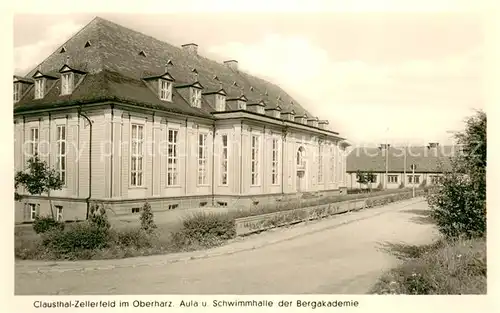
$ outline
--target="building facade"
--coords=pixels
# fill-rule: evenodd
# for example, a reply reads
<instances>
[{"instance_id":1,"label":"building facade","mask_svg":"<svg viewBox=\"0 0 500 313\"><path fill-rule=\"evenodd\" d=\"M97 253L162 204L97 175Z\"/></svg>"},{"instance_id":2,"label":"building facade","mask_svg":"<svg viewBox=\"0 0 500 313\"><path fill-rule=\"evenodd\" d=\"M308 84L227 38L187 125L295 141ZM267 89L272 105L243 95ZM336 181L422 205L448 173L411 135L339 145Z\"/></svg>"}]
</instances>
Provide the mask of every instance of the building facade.
<instances>
[{"instance_id":1,"label":"building facade","mask_svg":"<svg viewBox=\"0 0 500 313\"><path fill-rule=\"evenodd\" d=\"M348 189L363 189L370 188L393 189L408 187L421 187L434 185L439 182L440 178L443 174L451 169L451 165L450 158L454 157L460 150L458 146L441 146L437 143L431 143L427 146L397 147L383 146L379 148L365 147L356 148L349 152L347 156L347 164L346 177ZM360 183L357 175L358 171L364 173L373 173L373 178L371 183ZM413 172L412 165L416 166Z\"/></svg>"},{"instance_id":2,"label":"building facade","mask_svg":"<svg viewBox=\"0 0 500 313\"><path fill-rule=\"evenodd\" d=\"M338 194L347 185L345 149L348 145L340 135L331 129L327 121L316 118L278 86L240 71L235 60L219 63L198 55L196 44L187 44L179 48L100 18L96 18L25 76L14 76L15 171L24 170L28 158L36 154L58 172L64 183L63 189L51 192L50 197L59 220L81 220L86 218L90 200L104 201L116 215L136 213L146 200L158 211L207 206L250 206L278 201L307 192L328 196ZM30 195L19 189L24 198L16 204L16 222L30 222L37 214L48 215L50 208L47 195Z\"/></svg>"}]
</instances>

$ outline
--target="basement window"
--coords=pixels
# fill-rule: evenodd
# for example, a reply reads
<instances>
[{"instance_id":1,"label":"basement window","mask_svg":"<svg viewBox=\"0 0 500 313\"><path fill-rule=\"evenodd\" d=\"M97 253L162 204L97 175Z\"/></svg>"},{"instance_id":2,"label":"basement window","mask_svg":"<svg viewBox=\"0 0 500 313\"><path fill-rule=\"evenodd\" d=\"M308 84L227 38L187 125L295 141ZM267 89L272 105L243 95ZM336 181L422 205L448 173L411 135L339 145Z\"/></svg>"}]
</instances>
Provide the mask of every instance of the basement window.
<instances>
[{"instance_id":1,"label":"basement window","mask_svg":"<svg viewBox=\"0 0 500 313\"><path fill-rule=\"evenodd\" d=\"M201 207L203 207L207 205L207 203L205 200L204 202L200 202L199 205Z\"/></svg>"},{"instance_id":2,"label":"basement window","mask_svg":"<svg viewBox=\"0 0 500 313\"><path fill-rule=\"evenodd\" d=\"M168 207L169 210L172 210L177 208L178 206L178 204L170 204Z\"/></svg>"},{"instance_id":3,"label":"basement window","mask_svg":"<svg viewBox=\"0 0 500 313\"><path fill-rule=\"evenodd\" d=\"M220 201L216 203L221 207L227 207L227 202L223 202Z\"/></svg>"}]
</instances>

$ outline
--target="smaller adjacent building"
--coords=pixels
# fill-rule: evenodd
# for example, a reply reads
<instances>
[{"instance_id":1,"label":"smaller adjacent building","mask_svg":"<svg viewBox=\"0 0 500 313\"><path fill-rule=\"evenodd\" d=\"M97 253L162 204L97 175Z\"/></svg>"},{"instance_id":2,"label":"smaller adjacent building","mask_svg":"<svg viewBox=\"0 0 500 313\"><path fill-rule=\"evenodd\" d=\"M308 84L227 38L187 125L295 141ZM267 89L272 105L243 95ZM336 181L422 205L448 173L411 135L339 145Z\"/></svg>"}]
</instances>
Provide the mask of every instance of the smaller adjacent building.
<instances>
[{"instance_id":1,"label":"smaller adjacent building","mask_svg":"<svg viewBox=\"0 0 500 313\"><path fill-rule=\"evenodd\" d=\"M353 149L348 155L346 163L347 189L360 189L369 188L369 184L358 183L357 172L367 173L370 172L374 174L372 177L371 188L395 189L403 187L424 186L429 186L437 183L445 171L451 170L451 157L455 156L460 151L458 146L442 146L437 143L430 143L426 146L391 147L390 145L382 145L379 147L361 147ZM412 171L412 165L415 165L415 172Z\"/></svg>"}]
</instances>

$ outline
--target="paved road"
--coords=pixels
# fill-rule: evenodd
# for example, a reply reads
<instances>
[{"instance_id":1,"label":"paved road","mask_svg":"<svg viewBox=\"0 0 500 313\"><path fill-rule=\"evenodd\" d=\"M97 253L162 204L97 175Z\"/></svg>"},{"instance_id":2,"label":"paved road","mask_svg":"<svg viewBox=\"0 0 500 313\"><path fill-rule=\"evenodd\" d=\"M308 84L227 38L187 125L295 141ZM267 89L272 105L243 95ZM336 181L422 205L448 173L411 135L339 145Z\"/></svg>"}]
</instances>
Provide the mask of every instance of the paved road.
<instances>
[{"instance_id":1,"label":"paved road","mask_svg":"<svg viewBox=\"0 0 500 313\"><path fill-rule=\"evenodd\" d=\"M386 242L405 242L413 244L430 243L438 234L432 225L421 222L421 215L427 208L426 203L412 200L344 215L307 225L300 225L290 228L244 238L243 244L248 246L266 240L282 241L258 248L229 254L165 264L157 261L166 256L141 257L137 259L85 262L77 263L84 267L88 264L123 264L117 268L86 271L73 270L57 271L59 264L49 270L39 273L27 270L29 262L20 262L16 264L15 294L22 294L191 294L336 294L365 294L384 271L394 267L398 261L392 256L380 250L380 244ZM242 243L236 242L220 249L229 249ZM304 235L291 238L291 233Z\"/></svg>"}]
</instances>

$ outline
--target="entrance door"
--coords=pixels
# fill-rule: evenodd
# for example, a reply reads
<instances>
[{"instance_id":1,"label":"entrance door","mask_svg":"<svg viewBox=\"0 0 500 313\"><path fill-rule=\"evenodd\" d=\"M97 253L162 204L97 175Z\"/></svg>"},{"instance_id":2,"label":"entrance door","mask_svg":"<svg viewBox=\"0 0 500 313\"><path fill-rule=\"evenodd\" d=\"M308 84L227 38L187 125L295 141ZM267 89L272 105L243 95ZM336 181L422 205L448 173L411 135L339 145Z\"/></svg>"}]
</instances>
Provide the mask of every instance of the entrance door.
<instances>
[{"instance_id":1,"label":"entrance door","mask_svg":"<svg viewBox=\"0 0 500 313\"><path fill-rule=\"evenodd\" d=\"M297 188L297 192L301 192L303 189L304 172L302 171L298 171L297 174L297 179L296 184Z\"/></svg>"}]
</instances>

